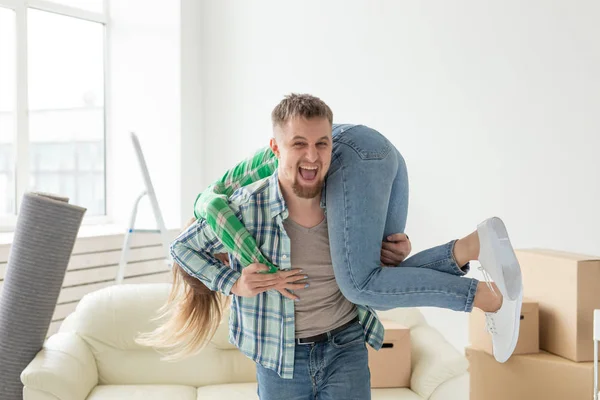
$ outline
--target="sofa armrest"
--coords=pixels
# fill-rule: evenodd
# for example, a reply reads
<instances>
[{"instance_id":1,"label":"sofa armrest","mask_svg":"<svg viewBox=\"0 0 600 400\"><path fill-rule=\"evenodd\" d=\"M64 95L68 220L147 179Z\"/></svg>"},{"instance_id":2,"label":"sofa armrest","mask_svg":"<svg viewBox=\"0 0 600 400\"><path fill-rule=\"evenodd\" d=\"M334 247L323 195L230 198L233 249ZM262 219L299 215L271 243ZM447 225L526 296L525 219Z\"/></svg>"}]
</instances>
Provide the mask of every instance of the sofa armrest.
<instances>
[{"instance_id":1,"label":"sofa armrest","mask_svg":"<svg viewBox=\"0 0 600 400\"><path fill-rule=\"evenodd\" d=\"M84 400L98 383L98 373L95 358L86 343L74 332L56 333L50 337L44 345L42 349L21 373L21 380L30 393L42 392L52 395L61 400ZM27 397L23 400L34 400L35 397Z\"/></svg>"},{"instance_id":2,"label":"sofa armrest","mask_svg":"<svg viewBox=\"0 0 600 400\"><path fill-rule=\"evenodd\" d=\"M425 399L429 399L432 394L440 385L449 380L467 372L468 366L468 362L465 356L461 354L443 337L439 331L428 325L420 325L411 328L411 350L412 366L411 389Z\"/></svg>"}]
</instances>

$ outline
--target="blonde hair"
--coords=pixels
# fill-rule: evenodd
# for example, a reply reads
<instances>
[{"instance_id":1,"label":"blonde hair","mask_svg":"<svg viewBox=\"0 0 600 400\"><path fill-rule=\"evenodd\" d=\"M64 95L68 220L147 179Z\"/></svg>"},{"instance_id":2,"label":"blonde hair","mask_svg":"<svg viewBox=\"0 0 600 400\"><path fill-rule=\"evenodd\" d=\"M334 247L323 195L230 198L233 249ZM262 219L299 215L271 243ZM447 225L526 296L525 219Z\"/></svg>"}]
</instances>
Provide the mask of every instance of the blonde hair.
<instances>
[{"instance_id":1,"label":"blonde hair","mask_svg":"<svg viewBox=\"0 0 600 400\"><path fill-rule=\"evenodd\" d=\"M300 117L305 119L320 118L326 118L331 125L333 122L333 113L329 106L319 98L308 94L297 94L293 93L286 96L273 110L271 116L273 127L280 126L284 124L291 119Z\"/></svg>"},{"instance_id":2,"label":"blonde hair","mask_svg":"<svg viewBox=\"0 0 600 400\"><path fill-rule=\"evenodd\" d=\"M190 275L179 265L174 262L173 267L173 284L167 302L159 311L155 321L161 321L161 325L151 332L140 334L136 339L136 343L153 348L163 355L162 359L168 361L175 361L199 353L212 339L222 319L224 312L229 305L229 298L217 292L212 291L196 278Z\"/></svg>"}]
</instances>

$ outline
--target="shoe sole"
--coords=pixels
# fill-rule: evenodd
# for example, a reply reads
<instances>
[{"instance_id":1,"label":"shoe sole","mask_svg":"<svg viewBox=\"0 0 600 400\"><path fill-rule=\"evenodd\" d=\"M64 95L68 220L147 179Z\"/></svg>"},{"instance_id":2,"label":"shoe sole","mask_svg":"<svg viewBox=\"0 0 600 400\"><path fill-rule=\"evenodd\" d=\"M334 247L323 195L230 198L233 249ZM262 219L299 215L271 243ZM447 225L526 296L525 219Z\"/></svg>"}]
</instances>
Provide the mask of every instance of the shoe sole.
<instances>
[{"instance_id":1,"label":"shoe sole","mask_svg":"<svg viewBox=\"0 0 600 400\"><path fill-rule=\"evenodd\" d=\"M520 265L512 246L505 226L501 218L493 217L479 224L478 231L480 238L490 243L489 247L491 254L482 253L480 257L480 261L485 260L481 264L494 265L500 276L494 277L495 282L501 290L503 296L507 297L510 301L515 301L522 291L522 279ZM498 278L502 279L502 282L498 282Z\"/></svg>"}]
</instances>

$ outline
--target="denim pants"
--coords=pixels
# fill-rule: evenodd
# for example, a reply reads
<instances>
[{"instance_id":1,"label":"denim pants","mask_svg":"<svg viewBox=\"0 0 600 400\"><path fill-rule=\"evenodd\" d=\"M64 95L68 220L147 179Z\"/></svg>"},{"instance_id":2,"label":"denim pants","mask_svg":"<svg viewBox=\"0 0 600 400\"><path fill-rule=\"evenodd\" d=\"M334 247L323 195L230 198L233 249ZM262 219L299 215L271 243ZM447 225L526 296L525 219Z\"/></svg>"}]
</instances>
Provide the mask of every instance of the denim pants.
<instances>
[{"instance_id":1,"label":"denim pants","mask_svg":"<svg viewBox=\"0 0 600 400\"><path fill-rule=\"evenodd\" d=\"M458 266L453 255L454 241L418 253L406 259L396 267L382 267L380 261L381 242L390 234L404 232L408 207L408 179L405 161L397 149L379 132L362 125L335 125L333 131L333 152L331 166L326 180L325 197L331 254L336 280L344 296L354 304L367 305L380 310L402 307L431 306L466 312L471 312L478 281L474 279L462 277L468 270L469 266Z\"/></svg>"},{"instance_id":2,"label":"denim pants","mask_svg":"<svg viewBox=\"0 0 600 400\"><path fill-rule=\"evenodd\" d=\"M363 328L358 321L340 332L330 337L329 341L315 344L300 345L296 344L293 379L283 379L274 371L257 364L258 395L260 400L357 400L371 400L370 381L370 372L368 366L368 356Z\"/></svg>"}]
</instances>

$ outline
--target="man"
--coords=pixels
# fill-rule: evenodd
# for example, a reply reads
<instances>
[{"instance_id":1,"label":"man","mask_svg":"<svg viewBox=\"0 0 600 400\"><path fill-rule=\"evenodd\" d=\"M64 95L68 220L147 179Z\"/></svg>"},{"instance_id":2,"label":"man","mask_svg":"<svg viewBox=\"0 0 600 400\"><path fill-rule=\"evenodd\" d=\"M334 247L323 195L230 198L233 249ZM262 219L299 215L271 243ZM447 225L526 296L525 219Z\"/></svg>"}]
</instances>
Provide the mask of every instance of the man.
<instances>
[{"instance_id":1,"label":"man","mask_svg":"<svg viewBox=\"0 0 600 400\"><path fill-rule=\"evenodd\" d=\"M265 256L283 271L302 269L310 284L294 283L295 290L306 286L301 301L294 301L275 291L257 293L255 272L268 268L257 263L241 270L233 258L231 270L215 263L212 272L204 265L199 279L216 282L219 292L233 294L229 337L245 354L257 362L258 391L260 399L306 399L313 398L350 399L370 399L370 378L365 341L379 349L383 338L383 328L376 316L368 307L354 305L344 298L335 282L328 242L325 214L320 202L323 181L331 160L331 122L325 115L309 118L300 114L276 123L271 147L280 160L278 170L271 177L240 189L230 198L230 205L255 238ZM219 245L206 228L200 236L191 228L173 244L173 253L176 261L185 269L198 274L199 268L185 256L190 250L200 252L208 259L220 251ZM263 285L269 285L269 279L278 280L277 276L261 275Z\"/></svg>"},{"instance_id":2,"label":"man","mask_svg":"<svg viewBox=\"0 0 600 400\"><path fill-rule=\"evenodd\" d=\"M383 327L370 307L351 303L342 294L335 280L331 259L322 193L323 184L332 158L332 114L328 106L320 100L311 96L285 98L273 111L274 136L269 145L279 161L276 172L270 177L236 190L229 200L229 205L256 241L263 255L281 271L270 276L256 273L269 270L267 266L255 263L243 268L236 258L231 258L231 268L227 268L213 255L222 251L224 247L204 220L200 220L179 237L172 246L173 258L186 272L202 281L209 289L218 291L226 295L233 294L230 321L230 340L245 354L257 363L258 392L261 399L370 399L370 386L366 342L376 349L380 348L383 336ZM503 299L482 288L470 300L486 311L497 311ZM301 299L284 289L303 290ZM298 278L310 278L310 284L305 283ZM297 275L300 268L305 275ZM423 292L424 297L434 295Z\"/></svg>"}]
</instances>

